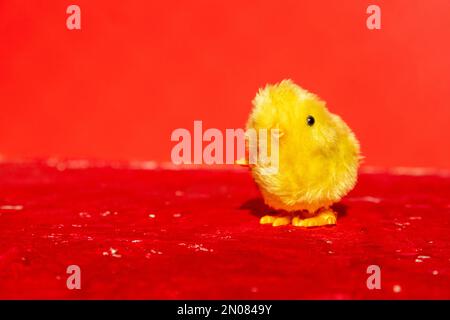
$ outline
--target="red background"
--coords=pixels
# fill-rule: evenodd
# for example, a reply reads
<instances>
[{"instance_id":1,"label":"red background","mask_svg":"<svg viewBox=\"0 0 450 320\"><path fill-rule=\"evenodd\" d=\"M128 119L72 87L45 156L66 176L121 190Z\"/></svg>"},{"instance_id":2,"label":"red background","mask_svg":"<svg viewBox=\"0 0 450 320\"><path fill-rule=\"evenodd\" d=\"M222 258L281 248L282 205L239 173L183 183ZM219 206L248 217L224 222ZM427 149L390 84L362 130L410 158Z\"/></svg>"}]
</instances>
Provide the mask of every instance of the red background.
<instances>
[{"instance_id":1,"label":"red background","mask_svg":"<svg viewBox=\"0 0 450 320\"><path fill-rule=\"evenodd\" d=\"M289 77L326 100L331 110L343 116L360 139L367 164L381 166L427 166L450 168L449 131L446 127L449 118L450 48L450 2L446 0L416 1L230 1L50 1L0 0L0 154L8 158L52 156L169 161L171 148L170 133L177 127L191 128L194 119L204 120L204 127L229 128L243 127L258 87ZM382 30L369 31L366 27L366 7L375 2L382 9ZM69 31L66 27L66 8L73 2L81 7L82 31Z\"/></svg>"}]
</instances>

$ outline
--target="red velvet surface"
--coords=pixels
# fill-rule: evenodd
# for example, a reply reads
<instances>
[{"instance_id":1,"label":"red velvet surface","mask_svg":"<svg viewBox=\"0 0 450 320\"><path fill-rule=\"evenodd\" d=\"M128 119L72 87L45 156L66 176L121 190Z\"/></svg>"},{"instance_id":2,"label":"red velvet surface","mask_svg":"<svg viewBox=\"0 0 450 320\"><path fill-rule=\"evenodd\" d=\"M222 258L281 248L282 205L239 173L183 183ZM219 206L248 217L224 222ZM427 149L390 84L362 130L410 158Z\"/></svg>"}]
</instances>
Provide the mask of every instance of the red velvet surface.
<instances>
[{"instance_id":1,"label":"red velvet surface","mask_svg":"<svg viewBox=\"0 0 450 320\"><path fill-rule=\"evenodd\" d=\"M418 176L381 173L363 173L356 188L337 206L340 216L337 226L311 229L261 226L257 217L267 211L248 172L244 170L171 170L122 164L91 167L90 163L80 162L0 163L0 298L115 299L292 299L305 299L450 298L450 234L450 177L434 174ZM67 290L66 285L66 267L73 264L81 267L81 290ZM373 264L381 266L381 290L367 290L367 267Z\"/></svg>"}]
</instances>

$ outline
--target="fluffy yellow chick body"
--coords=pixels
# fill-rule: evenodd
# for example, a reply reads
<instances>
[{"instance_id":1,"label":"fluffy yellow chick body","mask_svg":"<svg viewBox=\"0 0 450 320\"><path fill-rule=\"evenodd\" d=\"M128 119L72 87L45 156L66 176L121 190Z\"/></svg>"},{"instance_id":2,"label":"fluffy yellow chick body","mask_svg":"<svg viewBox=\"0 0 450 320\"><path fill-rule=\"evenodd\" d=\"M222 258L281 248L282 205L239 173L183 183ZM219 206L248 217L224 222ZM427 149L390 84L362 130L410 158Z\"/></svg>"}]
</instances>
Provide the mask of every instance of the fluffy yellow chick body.
<instances>
[{"instance_id":1,"label":"fluffy yellow chick body","mask_svg":"<svg viewBox=\"0 0 450 320\"><path fill-rule=\"evenodd\" d=\"M267 85L264 89L260 89L253 102L254 107L247 122L247 129L255 129L258 133L260 129L279 129L279 168L277 172L268 174L266 168L267 164L257 163L249 167L267 205L285 213L275 216L267 215L261 218L260 223L269 223L275 226L289 224L307 227L335 224L337 215L330 207L333 203L337 202L353 188L357 180L357 174L360 158L360 151L359 144L352 131L340 117L329 112L324 102L315 95L303 89L289 80L285 80L275 85ZM269 134L267 143L269 146L271 138Z\"/></svg>"}]
</instances>

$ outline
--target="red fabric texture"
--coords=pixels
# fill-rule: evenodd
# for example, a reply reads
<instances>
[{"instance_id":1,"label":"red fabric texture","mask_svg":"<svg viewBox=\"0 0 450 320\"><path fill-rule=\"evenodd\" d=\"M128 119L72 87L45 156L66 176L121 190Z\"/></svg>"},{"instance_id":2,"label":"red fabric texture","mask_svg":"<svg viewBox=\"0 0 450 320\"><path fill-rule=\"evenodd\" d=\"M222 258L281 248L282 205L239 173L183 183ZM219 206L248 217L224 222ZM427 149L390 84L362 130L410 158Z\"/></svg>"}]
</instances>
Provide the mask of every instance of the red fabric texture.
<instances>
[{"instance_id":1,"label":"red fabric texture","mask_svg":"<svg viewBox=\"0 0 450 320\"><path fill-rule=\"evenodd\" d=\"M268 212L248 171L242 170L171 170L127 165L90 167L89 163L0 163L0 299L308 299L398 299L425 298L450 299L450 250L449 246L450 208L450 178L445 175L432 174L419 176L382 173L362 173L356 187L336 208L340 214L337 226L309 229L263 226L258 223L258 216ZM66 286L66 267L74 264L81 267L81 290L68 290ZM381 269L381 290L369 290L366 285L368 265L378 265Z\"/></svg>"}]
</instances>

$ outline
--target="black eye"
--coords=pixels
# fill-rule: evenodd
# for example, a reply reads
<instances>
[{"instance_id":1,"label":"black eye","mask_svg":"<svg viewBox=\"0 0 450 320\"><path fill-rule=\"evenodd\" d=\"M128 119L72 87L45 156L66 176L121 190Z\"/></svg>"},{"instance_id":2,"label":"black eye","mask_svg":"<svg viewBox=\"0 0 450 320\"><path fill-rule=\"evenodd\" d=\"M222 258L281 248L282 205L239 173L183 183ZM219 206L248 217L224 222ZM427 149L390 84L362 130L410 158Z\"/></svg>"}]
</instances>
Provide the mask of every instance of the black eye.
<instances>
[{"instance_id":1,"label":"black eye","mask_svg":"<svg viewBox=\"0 0 450 320\"><path fill-rule=\"evenodd\" d=\"M307 118L307 122L308 126L312 126L315 122L315 121L314 117L309 115Z\"/></svg>"}]
</instances>

